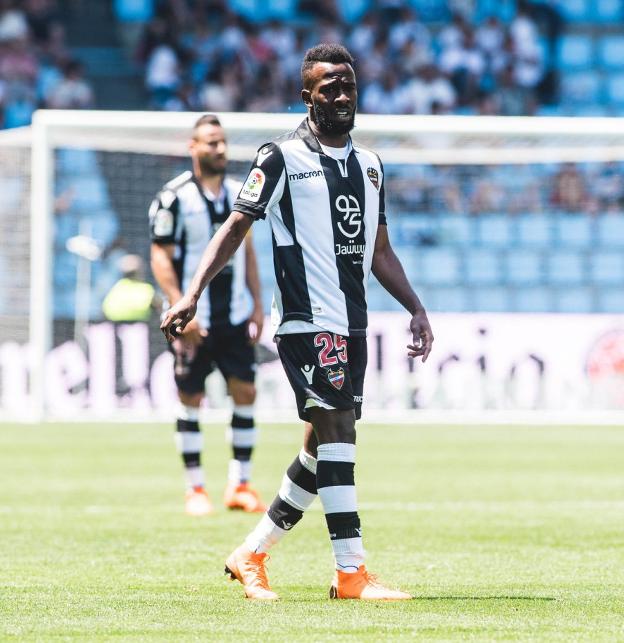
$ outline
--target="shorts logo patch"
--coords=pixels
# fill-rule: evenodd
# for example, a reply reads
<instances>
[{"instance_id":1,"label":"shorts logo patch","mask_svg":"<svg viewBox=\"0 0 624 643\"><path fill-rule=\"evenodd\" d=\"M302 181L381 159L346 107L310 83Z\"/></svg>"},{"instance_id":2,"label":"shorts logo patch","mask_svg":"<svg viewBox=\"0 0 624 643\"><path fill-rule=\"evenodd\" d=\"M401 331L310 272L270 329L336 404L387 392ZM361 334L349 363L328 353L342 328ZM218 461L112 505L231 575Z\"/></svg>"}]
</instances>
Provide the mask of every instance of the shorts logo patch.
<instances>
[{"instance_id":1,"label":"shorts logo patch","mask_svg":"<svg viewBox=\"0 0 624 643\"><path fill-rule=\"evenodd\" d=\"M258 202L265 182L265 173L258 167L252 169L240 193L240 198L253 202Z\"/></svg>"},{"instance_id":2,"label":"shorts logo patch","mask_svg":"<svg viewBox=\"0 0 624 643\"><path fill-rule=\"evenodd\" d=\"M367 175L369 179L376 189L379 190L379 177L378 172L375 168L369 167L367 169Z\"/></svg>"},{"instance_id":3,"label":"shorts logo patch","mask_svg":"<svg viewBox=\"0 0 624 643\"><path fill-rule=\"evenodd\" d=\"M174 218L172 212L166 209L159 209L154 216L154 235L163 237L173 235L174 227Z\"/></svg>"},{"instance_id":4,"label":"shorts logo patch","mask_svg":"<svg viewBox=\"0 0 624 643\"><path fill-rule=\"evenodd\" d=\"M311 386L313 382L313 377L315 369L315 365L305 365L300 369L309 385Z\"/></svg>"},{"instance_id":5,"label":"shorts logo patch","mask_svg":"<svg viewBox=\"0 0 624 643\"><path fill-rule=\"evenodd\" d=\"M335 370L328 369L328 379L330 383L335 388L339 390L341 389L344 383L345 375L344 369L341 367L334 371Z\"/></svg>"}]
</instances>

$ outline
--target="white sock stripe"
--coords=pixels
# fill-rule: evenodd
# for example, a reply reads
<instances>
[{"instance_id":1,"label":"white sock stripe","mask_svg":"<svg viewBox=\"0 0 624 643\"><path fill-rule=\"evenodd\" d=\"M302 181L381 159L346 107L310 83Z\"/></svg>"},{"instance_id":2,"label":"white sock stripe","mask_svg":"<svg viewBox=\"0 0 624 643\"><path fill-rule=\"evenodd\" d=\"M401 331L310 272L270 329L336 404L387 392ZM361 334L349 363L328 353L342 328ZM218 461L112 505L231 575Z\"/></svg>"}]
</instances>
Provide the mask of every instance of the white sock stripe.
<instances>
[{"instance_id":1,"label":"white sock stripe","mask_svg":"<svg viewBox=\"0 0 624 643\"><path fill-rule=\"evenodd\" d=\"M228 481L232 483L238 484L243 480L248 481L251 479L252 465L251 461L241 461L234 459L230 459L228 467Z\"/></svg>"},{"instance_id":2,"label":"white sock stripe","mask_svg":"<svg viewBox=\"0 0 624 643\"><path fill-rule=\"evenodd\" d=\"M362 537L353 537L355 538L338 539L332 541L332 547L335 554L358 554L364 557L365 553Z\"/></svg>"},{"instance_id":3,"label":"white sock stripe","mask_svg":"<svg viewBox=\"0 0 624 643\"><path fill-rule=\"evenodd\" d=\"M201 486L203 487L205 482L204 477L203 471L201 467L190 467L185 469L185 475L187 486L190 488Z\"/></svg>"},{"instance_id":4,"label":"white sock stripe","mask_svg":"<svg viewBox=\"0 0 624 643\"><path fill-rule=\"evenodd\" d=\"M189 421L199 421L199 407L193 407L189 406L179 403L177 410L177 417L182 420Z\"/></svg>"},{"instance_id":5,"label":"white sock stripe","mask_svg":"<svg viewBox=\"0 0 624 643\"><path fill-rule=\"evenodd\" d=\"M184 432L176 431L174 437L177 449L179 453L200 453L203 448L203 435L200 431Z\"/></svg>"},{"instance_id":6,"label":"white sock stripe","mask_svg":"<svg viewBox=\"0 0 624 643\"><path fill-rule=\"evenodd\" d=\"M233 446L247 448L255 446L257 437L257 429L236 429L230 427L229 432L229 443Z\"/></svg>"},{"instance_id":7,"label":"white sock stripe","mask_svg":"<svg viewBox=\"0 0 624 643\"><path fill-rule=\"evenodd\" d=\"M299 460L302 466L312 473L316 475L317 459L308 453L302 448L299 454Z\"/></svg>"},{"instance_id":8,"label":"white sock stripe","mask_svg":"<svg viewBox=\"0 0 624 643\"><path fill-rule=\"evenodd\" d=\"M243 418L248 419L253 419L254 417L255 405L234 405L233 409L233 413Z\"/></svg>"},{"instance_id":9,"label":"white sock stripe","mask_svg":"<svg viewBox=\"0 0 624 643\"><path fill-rule=\"evenodd\" d=\"M316 497L316 494L309 493L296 484L292 482L288 476L284 475L281 486L278 493L280 498L296 509L302 511L306 511L312 503Z\"/></svg>"},{"instance_id":10,"label":"white sock stripe","mask_svg":"<svg viewBox=\"0 0 624 643\"><path fill-rule=\"evenodd\" d=\"M326 487L318 489L318 494L321 500L325 514L348 512L357 512L357 499L355 486L351 485L345 485L343 486L336 486Z\"/></svg>"},{"instance_id":11,"label":"white sock stripe","mask_svg":"<svg viewBox=\"0 0 624 643\"><path fill-rule=\"evenodd\" d=\"M246 537L245 542L250 551L257 553L264 553L272 546L280 541L287 532L272 521L266 513L265 513L253 531Z\"/></svg>"},{"instance_id":12,"label":"white sock stripe","mask_svg":"<svg viewBox=\"0 0 624 643\"><path fill-rule=\"evenodd\" d=\"M319 460L339 462L348 462L355 463L355 444L341 443L325 443L317 446L317 459Z\"/></svg>"}]
</instances>

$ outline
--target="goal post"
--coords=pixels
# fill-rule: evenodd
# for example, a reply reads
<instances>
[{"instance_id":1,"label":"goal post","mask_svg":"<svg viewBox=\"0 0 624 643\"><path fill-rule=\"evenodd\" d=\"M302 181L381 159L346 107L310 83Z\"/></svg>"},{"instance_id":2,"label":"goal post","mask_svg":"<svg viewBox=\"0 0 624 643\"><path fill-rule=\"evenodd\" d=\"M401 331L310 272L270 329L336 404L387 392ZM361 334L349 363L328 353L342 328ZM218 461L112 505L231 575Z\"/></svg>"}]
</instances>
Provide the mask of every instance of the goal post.
<instances>
[{"instance_id":1,"label":"goal post","mask_svg":"<svg viewBox=\"0 0 624 643\"><path fill-rule=\"evenodd\" d=\"M10 413L0 402L0 417L50 418L59 414L50 407L58 392L49 381L68 371L67 412L104 417L119 397L107 391L96 404L93 392L101 375L89 373L89 359L83 360L75 346L69 347L70 327L76 312L62 286L63 305L59 305L59 282L69 284L66 290L75 289L76 262L87 260L72 255L60 266L59 253L65 253L66 237L59 237L58 226L67 237L81 217L90 216L95 239L109 255L111 266L118 238L123 238L125 251L147 247L147 208L155 190L187 163L189 133L200 113L40 110L35 113L31 127L21 132L0 132L0 152L9 166L19 153L19 164L28 198L21 200L22 216L29 220L28 257L28 340L12 335L9 314L5 338L23 346L28 343L27 409L16 401ZM525 189L527 181L514 183L514 175L530 174L531 189L547 191L554 169L570 163L591 168L624 161L624 121L613 118L422 116L389 116L358 114L353 139L378 152L393 183L389 196L390 213L400 212L398 234L403 240L399 253L419 290L421 272L432 265L408 250L410 241L444 251L445 243L456 244L461 224L448 233L446 209L475 225L472 214L480 214L479 205L460 203L457 186L449 186L448 177L477 191L485 170L492 175L483 191L499 189L498 203L518 199L518 212L531 209ZM305 116L300 113L277 114L225 113L218 115L228 135L232 175L241 179L260 144L296 127ZM104 345L135 349L141 341L128 332L112 338L104 327L87 338L92 355L105 353ZM451 273L448 279L422 283L425 303L439 291L442 304L432 308L444 313L444 296L455 297ZM267 284L272 270L267 226L257 226ZM139 417L151 411L149 399L137 393L119 404L127 416L126 404L135 404L130 413ZM148 388L165 387L152 371L132 375L131 364L112 365L113 370L127 369L129 379L146 377ZM410 406L413 395L402 390L396 395L391 391L377 401L382 406L389 400ZM50 352L67 342L62 370L50 365ZM397 311L396 306L373 288L376 310ZM433 392L425 407L436 409L453 403ZM466 248L452 251L460 258L459 279L463 279ZM378 366L380 391L384 386L386 364ZM420 388L411 370L400 385L411 378L413 389ZM91 293L91 310L96 310L100 293ZM72 193L71 179L81 175L80 187ZM116 377L109 364L101 368L108 379ZM158 365L161 374L167 368L166 355ZM429 223L436 229L436 239L431 241ZM611 409L613 402L591 402ZM9 399L4 376L3 400ZM112 275L109 269L101 283Z\"/></svg>"}]
</instances>

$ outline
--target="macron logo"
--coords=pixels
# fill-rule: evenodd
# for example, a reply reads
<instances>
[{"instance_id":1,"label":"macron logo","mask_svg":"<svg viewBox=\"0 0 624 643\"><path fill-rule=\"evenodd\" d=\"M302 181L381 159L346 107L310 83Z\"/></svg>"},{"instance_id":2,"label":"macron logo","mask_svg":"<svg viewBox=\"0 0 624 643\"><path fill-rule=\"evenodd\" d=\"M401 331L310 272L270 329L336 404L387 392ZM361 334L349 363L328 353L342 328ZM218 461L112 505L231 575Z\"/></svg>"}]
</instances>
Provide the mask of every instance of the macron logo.
<instances>
[{"instance_id":1,"label":"macron logo","mask_svg":"<svg viewBox=\"0 0 624 643\"><path fill-rule=\"evenodd\" d=\"M313 171L308 171L297 173L289 174L288 177L290 181L296 181L311 178L324 176L323 170L311 170Z\"/></svg>"}]
</instances>

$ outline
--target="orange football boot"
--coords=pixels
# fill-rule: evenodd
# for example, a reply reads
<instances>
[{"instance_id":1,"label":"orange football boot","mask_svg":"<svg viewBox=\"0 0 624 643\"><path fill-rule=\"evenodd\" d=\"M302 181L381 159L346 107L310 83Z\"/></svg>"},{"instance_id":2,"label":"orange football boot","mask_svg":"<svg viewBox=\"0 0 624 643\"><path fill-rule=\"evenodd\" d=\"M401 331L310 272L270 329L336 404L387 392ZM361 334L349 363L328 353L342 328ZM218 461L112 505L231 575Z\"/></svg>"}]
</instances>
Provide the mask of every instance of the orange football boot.
<instances>
[{"instance_id":1,"label":"orange football boot","mask_svg":"<svg viewBox=\"0 0 624 643\"><path fill-rule=\"evenodd\" d=\"M211 514L213 511L213 506L207 493L203 487L197 486L190 489L186 492L185 501L185 510L188 515L195 516L203 516Z\"/></svg>"},{"instance_id":2,"label":"orange football boot","mask_svg":"<svg viewBox=\"0 0 624 643\"><path fill-rule=\"evenodd\" d=\"M410 594L400 591L387 588L380 583L375 576L367 571L364 565L361 565L355 573L347 573L337 570L329 594L332 599L390 600L404 600L413 598Z\"/></svg>"},{"instance_id":3,"label":"orange football boot","mask_svg":"<svg viewBox=\"0 0 624 643\"><path fill-rule=\"evenodd\" d=\"M228 484L224 494L224 503L227 508L235 510L240 510L251 513L258 513L266 511L266 505L260 499L257 491L250 486L248 482L237 484Z\"/></svg>"},{"instance_id":4,"label":"orange football boot","mask_svg":"<svg viewBox=\"0 0 624 643\"><path fill-rule=\"evenodd\" d=\"M265 562L269 555L265 553L255 553L250 551L244 543L233 551L227 559L225 563L225 573L230 575L230 580L237 580L243 585L246 597L251 599L260 600L276 600L280 597L270 589L265 566Z\"/></svg>"}]
</instances>

